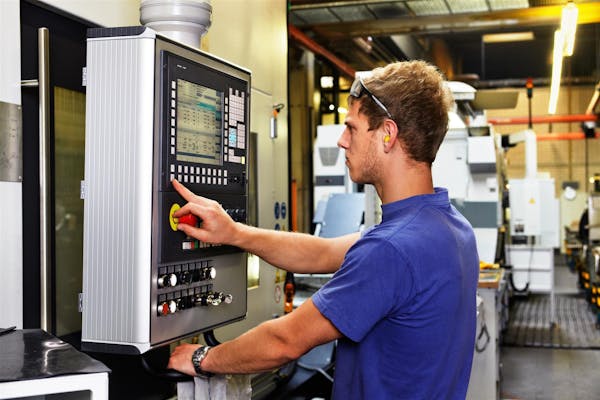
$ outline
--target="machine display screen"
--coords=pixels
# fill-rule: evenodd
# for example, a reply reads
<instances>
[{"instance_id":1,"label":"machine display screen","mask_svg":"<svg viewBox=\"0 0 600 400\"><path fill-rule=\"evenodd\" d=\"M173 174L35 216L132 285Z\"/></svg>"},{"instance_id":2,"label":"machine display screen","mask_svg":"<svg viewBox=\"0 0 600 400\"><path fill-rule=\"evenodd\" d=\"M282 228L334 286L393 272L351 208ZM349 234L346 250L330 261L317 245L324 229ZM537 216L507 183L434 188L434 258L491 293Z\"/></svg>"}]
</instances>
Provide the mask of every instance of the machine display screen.
<instances>
[{"instance_id":1,"label":"machine display screen","mask_svg":"<svg viewBox=\"0 0 600 400\"><path fill-rule=\"evenodd\" d=\"M176 160L180 161L216 165L222 165L222 142L223 106L223 93L216 90L181 79L177 79L177 108Z\"/></svg>"}]
</instances>

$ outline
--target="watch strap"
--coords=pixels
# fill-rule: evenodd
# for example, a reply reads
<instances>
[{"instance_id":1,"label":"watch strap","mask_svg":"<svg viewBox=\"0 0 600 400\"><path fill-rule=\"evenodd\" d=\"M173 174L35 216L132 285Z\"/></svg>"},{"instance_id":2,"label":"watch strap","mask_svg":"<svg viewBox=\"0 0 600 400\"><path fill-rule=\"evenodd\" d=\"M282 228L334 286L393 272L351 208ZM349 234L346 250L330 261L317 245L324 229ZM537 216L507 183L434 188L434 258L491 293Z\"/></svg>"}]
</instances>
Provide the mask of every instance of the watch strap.
<instances>
[{"instance_id":1,"label":"watch strap","mask_svg":"<svg viewBox=\"0 0 600 400\"><path fill-rule=\"evenodd\" d=\"M196 349L192 355L192 362L195 371L198 376L210 377L215 374L202 370L201 366L202 362L207 355L211 347L203 345Z\"/></svg>"}]
</instances>

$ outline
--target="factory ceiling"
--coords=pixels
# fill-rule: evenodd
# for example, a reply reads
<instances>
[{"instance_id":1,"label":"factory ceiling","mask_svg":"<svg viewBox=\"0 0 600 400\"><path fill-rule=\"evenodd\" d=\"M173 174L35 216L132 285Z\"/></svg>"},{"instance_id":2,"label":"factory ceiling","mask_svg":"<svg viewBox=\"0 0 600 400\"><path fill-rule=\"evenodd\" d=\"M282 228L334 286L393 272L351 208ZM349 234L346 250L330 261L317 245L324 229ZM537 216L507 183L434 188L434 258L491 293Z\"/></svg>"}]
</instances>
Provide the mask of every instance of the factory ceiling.
<instances>
[{"instance_id":1,"label":"factory ceiling","mask_svg":"<svg viewBox=\"0 0 600 400\"><path fill-rule=\"evenodd\" d=\"M308 39L348 65L349 69L334 67L342 75L349 75L348 70L367 70L393 61L418 58L430 60L440 67L450 78L468 80L479 87L520 86L528 77L540 84L548 84L551 72L554 31L559 28L562 9L566 0L404 0L400 1L378 0L290 0L289 21L292 30L296 28ZM600 78L600 1L582 1L574 1L579 10L579 16L574 56L565 59L563 76L573 83L596 83ZM528 32L530 41L488 42L485 34Z\"/></svg>"}]
</instances>

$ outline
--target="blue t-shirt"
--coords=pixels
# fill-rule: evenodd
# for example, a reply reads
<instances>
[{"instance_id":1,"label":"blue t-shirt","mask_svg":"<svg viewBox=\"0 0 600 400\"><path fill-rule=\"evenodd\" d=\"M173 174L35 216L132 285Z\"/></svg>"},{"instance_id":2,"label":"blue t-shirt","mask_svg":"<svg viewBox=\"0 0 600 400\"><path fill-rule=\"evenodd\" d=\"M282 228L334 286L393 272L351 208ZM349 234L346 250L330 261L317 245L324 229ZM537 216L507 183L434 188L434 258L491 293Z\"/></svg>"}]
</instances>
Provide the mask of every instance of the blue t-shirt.
<instances>
[{"instance_id":1,"label":"blue t-shirt","mask_svg":"<svg viewBox=\"0 0 600 400\"><path fill-rule=\"evenodd\" d=\"M331 321L344 336L338 342L333 393L334 399L465 399L473 356L476 328L476 291L478 279L479 263L474 234L470 224L449 202L447 190L436 188L434 194L416 196L382 206L382 222L368 232L350 248L339 271L313 297L313 302L323 315Z\"/></svg>"}]
</instances>

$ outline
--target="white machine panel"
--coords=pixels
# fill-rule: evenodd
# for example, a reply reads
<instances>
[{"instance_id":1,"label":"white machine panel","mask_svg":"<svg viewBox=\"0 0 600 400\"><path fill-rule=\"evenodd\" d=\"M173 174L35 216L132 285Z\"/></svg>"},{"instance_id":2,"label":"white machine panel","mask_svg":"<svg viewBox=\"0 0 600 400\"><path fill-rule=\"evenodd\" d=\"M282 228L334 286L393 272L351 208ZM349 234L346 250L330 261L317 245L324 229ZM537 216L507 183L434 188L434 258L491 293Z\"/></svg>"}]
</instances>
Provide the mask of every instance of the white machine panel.
<instances>
[{"instance_id":1,"label":"white machine panel","mask_svg":"<svg viewBox=\"0 0 600 400\"><path fill-rule=\"evenodd\" d=\"M85 180L82 187L84 198L84 232L82 346L83 350L132 354L138 354L181 338L245 318L247 308L247 254L235 247L211 245L195 240L178 231L172 213L186 202L173 189L171 181L176 178L194 192L218 200L235 221L247 222L247 151L249 119L250 73L222 60L162 37L145 27L101 28L88 30L87 63ZM192 218L185 223L197 224Z\"/></svg>"}]
</instances>

